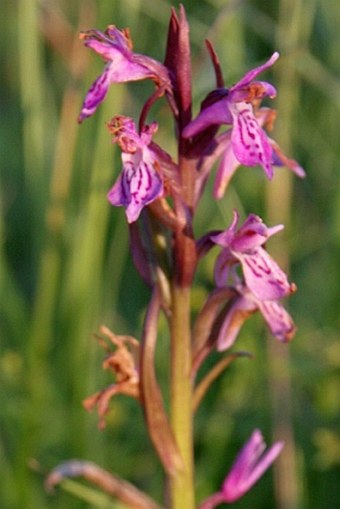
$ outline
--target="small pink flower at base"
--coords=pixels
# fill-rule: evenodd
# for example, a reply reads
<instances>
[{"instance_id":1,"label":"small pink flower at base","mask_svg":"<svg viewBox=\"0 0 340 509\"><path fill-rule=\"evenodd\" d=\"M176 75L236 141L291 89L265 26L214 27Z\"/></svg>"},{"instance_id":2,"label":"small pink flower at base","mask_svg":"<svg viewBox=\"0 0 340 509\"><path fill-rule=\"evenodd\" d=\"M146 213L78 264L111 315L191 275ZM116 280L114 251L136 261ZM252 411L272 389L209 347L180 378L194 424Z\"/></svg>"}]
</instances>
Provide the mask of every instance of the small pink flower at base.
<instances>
[{"instance_id":1,"label":"small pink flower at base","mask_svg":"<svg viewBox=\"0 0 340 509\"><path fill-rule=\"evenodd\" d=\"M255 430L239 454L230 472L225 479L221 489L225 502L234 502L244 495L259 479L275 460L280 453L283 447L283 442L277 442L264 453L266 447L260 430Z\"/></svg>"},{"instance_id":2,"label":"small pink flower at base","mask_svg":"<svg viewBox=\"0 0 340 509\"><path fill-rule=\"evenodd\" d=\"M212 241L222 247L222 250L216 261L215 270L215 278L217 286L222 287L226 284L230 274L236 279L236 283L239 283L235 271L231 271L235 264L240 263L242 267L246 285L258 300L276 300L288 295L296 290L295 285L289 283L286 275L276 263L269 255L262 246L270 236L282 230L283 226L279 225L269 228L264 224L261 218L253 214L249 215L243 225L237 229L237 225L239 218L238 212L234 211L234 217L232 223L228 229L219 234L210 236Z\"/></svg>"},{"instance_id":3,"label":"small pink flower at base","mask_svg":"<svg viewBox=\"0 0 340 509\"><path fill-rule=\"evenodd\" d=\"M240 452L228 475L226 477L223 483L220 491L214 494L202 503L198 509L213 509L222 503L233 503L242 497L245 493L249 491L276 459L280 453L283 447L283 442L277 442L265 452L266 447L260 430L255 430Z\"/></svg>"},{"instance_id":4,"label":"small pink flower at base","mask_svg":"<svg viewBox=\"0 0 340 509\"><path fill-rule=\"evenodd\" d=\"M137 220L143 208L150 203L163 196L164 191L162 178L159 172L160 168L156 153L149 147L153 135L157 129L157 124L154 123L149 126L144 126L141 135L137 133L135 125L132 119L128 117L118 116L112 119L108 126L109 130L114 136L112 141L119 144L122 151L122 159L123 169L121 174L114 185L108 193L108 199L113 206L126 206L126 214L128 222L131 223Z\"/></svg>"},{"instance_id":5,"label":"small pink flower at base","mask_svg":"<svg viewBox=\"0 0 340 509\"><path fill-rule=\"evenodd\" d=\"M88 91L79 116L78 121L81 122L88 117L94 114L98 106L104 99L108 91L111 84L146 79L151 79L159 86L165 86L170 83L167 70L162 64L149 57L132 52L132 42L128 30L120 30L111 24L104 33L97 30L89 30L82 33L80 37L85 41L85 46L92 49L101 56L107 62L103 72L95 81Z\"/></svg>"}]
</instances>

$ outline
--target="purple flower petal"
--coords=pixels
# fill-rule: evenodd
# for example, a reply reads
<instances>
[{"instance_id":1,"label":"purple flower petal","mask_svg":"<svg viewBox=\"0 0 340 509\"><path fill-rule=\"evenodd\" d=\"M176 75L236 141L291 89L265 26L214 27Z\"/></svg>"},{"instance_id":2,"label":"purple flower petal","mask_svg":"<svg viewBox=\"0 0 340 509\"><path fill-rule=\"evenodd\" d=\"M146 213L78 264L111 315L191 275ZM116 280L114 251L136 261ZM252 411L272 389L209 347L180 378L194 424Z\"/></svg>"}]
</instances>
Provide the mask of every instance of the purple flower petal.
<instances>
[{"instance_id":1,"label":"purple flower petal","mask_svg":"<svg viewBox=\"0 0 340 509\"><path fill-rule=\"evenodd\" d=\"M218 351L223 351L231 347L234 343L244 322L256 311L260 311L270 331L275 338L282 342L289 342L293 337L296 331L295 325L290 315L280 303L275 300L269 300L263 301L256 298L249 288L239 283L236 288L239 295L231 304L218 333L216 347Z\"/></svg>"},{"instance_id":2,"label":"purple flower petal","mask_svg":"<svg viewBox=\"0 0 340 509\"><path fill-rule=\"evenodd\" d=\"M157 124L154 122L148 126L144 126L140 135L136 130L135 125L131 117L115 116L108 125L109 130L113 137L113 142L118 144L122 151L122 155L123 171L108 194L108 198L112 205L126 207L126 213L129 224L137 220L143 207L147 205L163 195L163 181L159 171L161 164L156 153L149 146L152 141L152 135L157 131Z\"/></svg>"},{"instance_id":3,"label":"purple flower petal","mask_svg":"<svg viewBox=\"0 0 340 509\"><path fill-rule=\"evenodd\" d=\"M240 295L231 306L222 325L218 334L216 346L218 352L224 351L233 345L238 335L243 324L251 314L253 314L257 309L256 305L251 300Z\"/></svg>"},{"instance_id":4,"label":"purple flower petal","mask_svg":"<svg viewBox=\"0 0 340 509\"><path fill-rule=\"evenodd\" d=\"M272 147L265 133L259 125L254 115L251 104L242 102L230 105L230 110L233 116L234 122L231 137L231 141L234 153L241 164L250 166L261 165L270 180L273 176L272 159Z\"/></svg>"},{"instance_id":5,"label":"purple flower petal","mask_svg":"<svg viewBox=\"0 0 340 509\"><path fill-rule=\"evenodd\" d=\"M237 253L238 258L241 262L244 276L247 286L257 299L261 301L270 300L276 300L288 295L295 290L295 286L289 283L286 275L277 264L263 248L258 248L251 254Z\"/></svg>"},{"instance_id":6,"label":"purple flower petal","mask_svg":"<svg viewBox=\"0 0 340 509\"><path fill-rule=\"evenodd\" d=\"M232 177L237 169L240 165L240 163L236 157L232 149L231 143L229 142L226 148L223 156L218 168L214 184L214 189L213 193L215 198L220 199L224 196L225 191Z\"/></svg>"},{"instance_id":7,"label":"purple flower petal","mask_svg":"<svg viewBox=\"0 0 340 509\"><path fill-rule=\"evenodd\" d=\"M167 70L163 65L146 56L133 53L132 49L132 44L127 31L121 31L113 26L109 26L105 33L95 30L90 30L81 34L81 36L86 46L92 49L101 56L107 63L103 72L95 81L89 90L85 98L78 120L80 122L94 113L97 107L104 99L109 87L113 83L120 83L130 81L135 81L149 78L158 83L162 83L169 81Z\"/></svg>"},{"instance_id":8,"label":"purple flower petal","mask_svg":"<svg viewBox=\"0 0 340 509\"><path fill-rule=\"evenodd\" d=\"M276 88L268 82L259 81L257 82L253 82L243 88L233 87L230 89L228 99L230 104L231 103L246 102L253 103L254 100L259 101L266 97L275 98L277 94Z\"/></svg>"},{"instance_id":9,"label":"purple flower petal","mask_svg":"<svg viewBox=\"0 0 340 509\"><path fill-rule=\"evenodd\" d=\"M108 91L111 82L110 77L110 64L107 64L103 72L95 81L91 86L87 93L84 101L82 107L81 111L78 118L78 121L81 122L91 115L93 115L96 110L98 105L103 101Z\"/></svg>"},{"instance_id":10,"label":"purple flower petal","mask_svg":"<svg viewBox=\"0 0 340 509\"><path fill-rule=\"evenodd\" d=\"M221 287L227 284L230 270L237 262L241 263L246 284L249 289L257 299L264 300L274 300L282 298L295 290L295 286L289 283L286 275L269 255L261 246L266 242L269 237L282 229L283 225L278 225L269 229L258 216L251 213L241 227L237 231L237 225L239 217L235 210L232 224L222 233L211 235L211 240L223 248L216 261L215 268L215 279L217 286Z\"/></svg>"},{"instance_id":11,"label":"purple flower petal","mask_svg":"<svg viewBox=\"0 0 340 509\"><path fill-rule=\"evenodd\" d=\"M253 108L257 108L260 101L265 97L276 97L276 88L266 81L253 81L259 74L269 68L278 59L279 55L276 51L268 61L245 74L243 78L229 89L218 89L209 94L202 104L202 109L198 116L185 128L183 133L184 137L191 137L207 129L211 126L223 124L232 125L231 136L231 145L227 142L225 155L220 164L216 177L214 192L215 198L221 198L239 164L252 167L258 165L262 166L269 180L273 177L273 165L285 165L299 176L304 176L304 171L296 161L288 159L281 151L277 144L267 136L262 127L265 123L270 128L275 118L275 113L267 108L261 108L254 112Z\"/></svg>"},{"instance_id":12,"label":"purple flower petal","mask_svg":"<svg viewBox=\"0 0 340 509\"><path fill-rule=\"evenodd\" d=\"M219 492L213 494L207 499L200 504L199 509L213 509L223 502L228 503L232 503L236 501L252 488L252 487L277 458L283 447L283 442L276 442L265 452L266 447L261 432L256 429L243 447L236 459L228 475L227 475Z\"/></svg>"},{"instance_id":13,"label":"purple flower petal","mask_svg":"<svg viewBox=\"0 0 340 509\"><path fill-rule=\"evenodd\" d=\"M232 118L229 111L228 106L228 102L227 98L225 98L203 109L196 118L187 125L183 131L182 135L186 138L192 137L212 125L227 124L232 123Z\"/></svg>"},{"instance_id":14,"label":"purple flower petal","mask_svg":"<svg viewBox=\"0 0 340 509\"><path fill-rule=\"evenodd\" d=\"M90 38L86 39L84 43L86 47L90 48L103 58L105 61L109 62L116 61L117 63L125 60L130 53L130 51L128 51L122 46L117 44L106 37L105 39L101 38L101 39Z\"/></svg>"},{"instance_id":15,"label":"purple flower petal","mask_svg":"<svg viewBox=\"0 0 340 509\"><path fill-rule=\"evenodd\" d=\"M282 151L278 144L273 140L269 139L273 149L273 165L280 166L284 166L294 172L298 177L303 178L306 176L304 169L300 166L298 162L293 159L288 158Z\"/></svg>"},{"instance_id":16,"label":"purple flower petal","mask_svg":"<svg viewBox=\"0 0 340 509\"><path fill-rule=\"evenodd\" d=\"M283 342L287 342L291 340L295 333L296 329L294 322L289 314L281 304L275 301L258 301L257 304L259 309L267 323L268 326L271 332L278 340Z\"/></svg>"},{"instance_id":17,"label":"purple flower petal","mask_svg":"<svg viewBox=\"0 0 340 509\"><path fill-rule=\"evenodd\" d=\"M239 215L238 213L234 208L233 213L233 217L232 221L230 225L226 230L222 232L217 234L211 235L211 240L217 244L222 247L229 248L236 234L237 226L239 219Z\"/></svg>"},{"instance_id":18,"label":"purple flower petal","mask_svg":"<svg viewBox=\"0 0 340 509\"><path fill-rule=\"evenodd\" d=\"M193 136L202 131L211 125L224 124L232 124L232 119L230 113L232 113L230 106L237 103L249 99L249 91L245 90L256 76L269 67L277 60L279 55L276 51L266 63L249 72L237 83L222 95L220 94L222 98L213 103L213 104L202 109L198 116L184 129L183 136L187 138ZM266 82L258 82L254 84L254 88L261 91L260 96L256 96L257 99L263 98L264 96L275 97L276 93L276 89L270 84Z\"/></svg>"},{"instance_id":19,"label":"purple flower petal","mask_svg":"<svg viewBox=\"0 0 340 509\"><path fill-rule=\"evenodd\" d=\"M236 210L234 210L232 223L224 232L217 234L211 236L211 240L222 247L228 248L235 252L247 253L263 245L271 235L275 234L283 229L283 225L278 225L269 228L265 225L260 217L254 214L250 214L238 230L237 227L239 216Z\"/></svg>"},{"instance_id":20,"label":"purple flower petal","mask_svg":"<svg viewBox=\"0 0 340 509\"><path fill-rule=\"evenodd\" d=\"M86 95L79 117L79 122L90 116L95 112L97 107L104 99L108 91L109 87L112 83L116 83L139 80L152 77L151 73L146 69L136 64L126 61L119 52L116 52L118 55L114 62L107 63L103 72L95 81L91 86Z\"/></svg>"},{"instance_id":21,"label":"purple flower petal","mask_svg":"<svg viewBox=\"0 0 340 509\"><path fill-rule=\"evenodd\" d=\"M235 257L227 250L222 250L216 260L214 271L214 275L216 286L220 288L224 287L227 283L231 267L235 264Z\"/></svg>"},{"instance_id":22,"label":"purple flower petal","mask_svg":"<svg viewBox=\"0 0 340 509\"><path fill-rule=\"evenodd\" d=\"M263 315L273 335L281 341L287 341L293 337L295 330L294 324L290 316L277 301L295 291L296 286L288 281L287 276L262 246L269 237L282 229L283 224L268 228L258 215L250 214L241 226L237 228L239 217L238 213L234 211L232 224L223 232L210 235L210 241L222 247L222 249L215 262L214 275L217 287L222 288L226 285L232 285L238 292L240 296L231 306L221 327L217 343L218 351L229 347L234 342L243 323L251 313L258 309ZM243 278L236 273L238 264L242 265Z\"/></svg>"},{"instance_id":23,"label":"purple flower petal","mask_svg":"<svg viewBox=\"0 0 340 509\"><path fill-rule=\"evenodd\" d=\"M239 229L235 234L230 246L233 251L238 251L244 253L250 252L264 244L270 236L283 229L283 225L279 225L269 228L265 225L260 217L254 214L250 214Z\"/></svg>"},{"instance_id":24,"label":"purple flower petal","mask_svg":"<svg viewBox=\"0 0 340 509\"><path fill-rule=\"evenodd\" d=\"M231 89L232 90L233 90L245 87L249 85L251 81L252 81L261 73L273 65L279 57L279 53L275 51L268 61L245 74L241 80L234 85Z\"/></svg>"},{"instance_id":25,"label":"purple flower petal","mask_svg":"<svg viewBox=\"0 0 340 509\"><path fill-rule=\"evenodd\" d=\"M265 449L265 444L260 430L255 430L239 454L230 472L225 479L221 490L223 494L225 502L230 503L236 501L246 493L258 480L275 460L280 453L283 447L283 442L277 442L264 453Z\"/></svg>"},{"instance_id":26,"label":"purple flower petal","mask_svg":"<svg viewBox=\"0 0 340 509\"><path fill-rule=\"evenodd\" d=\"M133 222L137 220L143 207L152 202L163 194L163 183L157 171L153 168L151 160L147 161L141 159L139 154L122 154L123 164L123 172L108 194L108 198L112 205L126 207L126 215L129 223Z\"/></svg>"}]
</instances>

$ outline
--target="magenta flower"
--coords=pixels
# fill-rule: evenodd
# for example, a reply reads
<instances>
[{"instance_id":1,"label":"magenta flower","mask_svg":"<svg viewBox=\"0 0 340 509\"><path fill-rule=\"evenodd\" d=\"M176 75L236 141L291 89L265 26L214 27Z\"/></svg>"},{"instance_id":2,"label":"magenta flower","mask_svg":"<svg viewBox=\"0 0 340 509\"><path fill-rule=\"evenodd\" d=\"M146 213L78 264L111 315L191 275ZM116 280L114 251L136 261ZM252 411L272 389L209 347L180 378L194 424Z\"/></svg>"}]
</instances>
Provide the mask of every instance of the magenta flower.
<instances>
[{"instance_id":1,"label":"magenta flower","mask_svg":"<svg viewBox=\"0 0 340 509\"><path fill-rule=\"evenodd\" d=\"M110 132L114 135L113 142L118 143L122 151L122 157L123 171L107 195L111 204L115 206L122 206L126 207L126 214L128 222L131 223L137 220L143 207L159 198L163 195L163 181L159 172L160 166L156 153L149 147L153 135L157 129L156 123L143 127L141 134L137 133L135 125L132 119L128 117L118 116L113 118L109 126Z\"/></svg>"},{"instance_id":2,"label":"magenta flower","mask_svg":"<svg viewBox=\"0 0 340 509\"><path fill-rule=\"evenodd\" d=\"M98 106L104 99L111 84L146 79L151 79L159 86L166 86L169 82L168 72L165 66L153 59L149 57L132 52L132 42L130 38L128 30L120 30L111 24L104 33L97 30L90 30L82 33L81 37L85 42L85 46L91 48L101 56L107 62L104 69L103 73L97 78L88 91L79 116L78 121L81 122L88 117L94 114Z\"/></svg>"},{"instance_id":3,"label":"magenta flower","mask_svg":"<svg viewBox=\"0 0 340 509\"><path fill-rule=\"evenodd\" d=\"M283 442L277 442L264 453L266 446L263 440L262 434L259 430L255 430L248 441L244 446L237 457L229 473L226 477L223 483L220 491L212 495L199 506L199 509L213 509L221 503L232 503L236 501L249 491L276 459L280 453L283 447Z\"/></svg>"},{"instance_id":4,"label":"magenta flower","mask_svg":"<svg viewBox=\"0 0 340 509\"><path fill-rule=\"evenodd\" d=\"M242 267L245 281L247 287L257 300L262 301L279 299L295 291L295 285L289 283L286 275L262 246L270 236L283 229L283 225L278 225L269 229L258 216L251 214L238 230L237 225L239 218L238 213L234 210L234 217L231 225L226 231L210 236L211 240L223 248L216 262L215 271L215 278L217 286L222 287L226 284L230 274L238 284L240 280L233 269L236 263L240 263Z\"/></svg>"},{"instance_id":5,"label":"magenta flower","mask_svg":"<svg viewBox=\"0 0 340 509\"><path fill-rule=\"evenodd\" d=\"M203 109L198 116L185 129L183 135L187 137L191 137L212 125L225 124L232 124L231 143L234 155L240 163L249 166L261 165L270 179L273 175L272 162L272 148L264 132L257 121L253 110L252 101L268 96L272 98L276 96L276 90L272 85L266 82L253 82L254 78L273 64L278 59L279 55L276 51L266 63L250 71L237 83L230 88L220 92L220 97L217 101Z\"/></svg>"},{"instance_id":6,"label":"magenta flower","mask_svg":"<svg viewBox=\"0 0 340 509\"><path fill-rule=\"evenodd\" d=\"M215 266L215 277L216 285L222 288L230 282L238 294L229 307L218 334L216 344L217 350L222 351L232 346L245 320L256 311L260 311L271 332L279 341L288 342L293 336L296 330L293 320L278 300L296 291L296 286L289 282L286 275L263 247L268 238L282 229L282 224L269 229L258 216L250 214L241 227L237 229L239 217L235 210L232 223L228 229L222 233L211 235L210 240L223 248L217 259ZM241 264L244 280L239 276L236 269Z\"/></svg>"},{"instance_id":7,"label":"magenta flower","mask_svg":"<svg viewBox=\"0 0 340 509\"><path fill-rule=\"evenodd\" d=\"M268 121L268 112L273 112L267 108L256 109L258 105L265 96L272 98L276 97L276 90L271 84L261 81L253 81L258 75L273 65L280 55L276 51L266 63L250 71L237 83L228 89L218 89L209 94L202 104L201 113L183 130L183 136L188 138L204 131L211 126L225 124L232 126L229 137L223 139L224 153L217 175L214 191L214 195L218 198L222 197L225 189L232 175L240 164L247 166L261 165L270 180L273 175L273 165L286 165L300 177L305 175L304 170L294 161L287 158L276 143L268 137L263 128Z\"/></svg>"}]
</instances>

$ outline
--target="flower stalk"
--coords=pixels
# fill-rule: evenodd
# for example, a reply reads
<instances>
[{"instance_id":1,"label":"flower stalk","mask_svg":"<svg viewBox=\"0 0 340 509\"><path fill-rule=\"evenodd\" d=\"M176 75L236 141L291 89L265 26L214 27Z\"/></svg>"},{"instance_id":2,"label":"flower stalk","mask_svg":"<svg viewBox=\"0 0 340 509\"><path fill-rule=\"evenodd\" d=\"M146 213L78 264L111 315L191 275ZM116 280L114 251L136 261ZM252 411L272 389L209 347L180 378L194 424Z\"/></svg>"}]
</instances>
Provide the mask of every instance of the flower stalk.
<instances>
[{"instance_id":1,"label":"flower stalk","mask_svg":"<svg viewBox=\"0 0 340 509\"><path fill-rule=\"evenodd\" d=\"M174 240L174 263L172 285L171 349L171 420L174 433L184 464L184 470L171 480L170 485L172 509L180 509L185 507L191 509L195 508L194 485L194 478L193 425L192 402L193 388L191 375L192 365L191 309L191 288L197 260L196 245L192 232L192 211L191 207L193 199L193 178L195 170L192 161L180 156L179 172L180 172L182 196L176 204L177 213L185 223L185 227L176 229Z\"/></svg>"},{"instance_id":2,"label":"flower stalk","mask_svg":"<svg viewBox=\"0 0 340 509\"><path fill-rule=\"evenodd\" d=\"M172 509L179 509L186 508L191 509L195 507L194 498L193 475L193 438L192 405L191 358L190 300L190 286L180 286L175 282L172 289L172 298L173 302L171 326L171 422L175 438L184 463L184 469L171 479L170 484Z\"/></svg>"}]
</instances>

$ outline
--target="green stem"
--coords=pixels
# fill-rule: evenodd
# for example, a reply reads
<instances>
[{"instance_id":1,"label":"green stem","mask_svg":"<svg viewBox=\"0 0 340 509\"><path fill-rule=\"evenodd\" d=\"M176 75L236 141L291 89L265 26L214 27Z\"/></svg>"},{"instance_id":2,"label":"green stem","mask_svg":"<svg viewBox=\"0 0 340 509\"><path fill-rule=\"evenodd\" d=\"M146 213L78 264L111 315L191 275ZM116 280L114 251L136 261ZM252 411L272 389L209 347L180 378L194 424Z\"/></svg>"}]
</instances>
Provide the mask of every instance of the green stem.
<instances>
[{"instance_id":1,"label":"green stem","mask_svg":"<svg viewBox=\"0 0 340 509\"><path fill-rule=\"evenodd\" d=\"M179 448L184 464L184 469L171 479L170 484L172 509L194 509L195 505L194 495L193 450L192 393L191 371L192 363L190 314L191 310L191 286L196 264L196 247L192 232L192 223L191 208L193 188L193 180L195 173L192 161L180 156L179 164L180 168L182 195L182 199L175 204L177 217L180 219L179 224L185 224L184 228L178 227L174 238L174 260L172 288L171 344L171 412L173 432Z\"/></svg>"},{"instance_id":2,"label":"green stem","mask_svg":"<svg viewBox=\"0 0 340 509\"><path fill-rule=\"evenodd\" d=\"M172 342L171 400L172 418L172 425L175 438L184 463L184 469L171 479L171 489L172 509L193 509L195 505L194 498L193 475L192 397L191 370L191 342L190 319L190 287L173 286L173 309L171 330Z\"/></svg>"}]
</instances>

